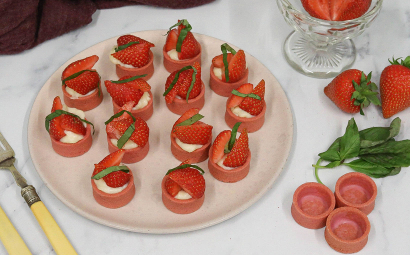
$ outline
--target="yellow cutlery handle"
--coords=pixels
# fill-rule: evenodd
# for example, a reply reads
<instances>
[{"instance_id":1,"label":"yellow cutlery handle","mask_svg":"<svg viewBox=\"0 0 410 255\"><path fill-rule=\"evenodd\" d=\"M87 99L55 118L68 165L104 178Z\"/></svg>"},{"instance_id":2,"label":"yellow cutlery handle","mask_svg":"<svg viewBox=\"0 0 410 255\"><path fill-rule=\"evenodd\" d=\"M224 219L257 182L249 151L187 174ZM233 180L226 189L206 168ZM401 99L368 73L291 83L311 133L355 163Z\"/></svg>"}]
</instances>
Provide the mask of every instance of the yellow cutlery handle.
<instances>
[{"instance_id":1,"label":"yellow cutlery handle","mask_svg":"<svg viewBox=\"0 0 410 255\"><path fill-rule=\"evenodd\" d=\"M34 215L48 238L55 251L57 255L77 255L77 254L73 247L64 234L48 210L45 206L42 201L38 201L31 205L30 207Z\"/></svg>"},{"instance_id":2,"label":"yellow cutlery handle","mask_svg":"<svg viewBox=\"0 0 410 255\"><path fill-rule=\"evenodd\" d=\"M0 239L5 247L9 255L31 255L31 253L21 237L20 236L17 231L14 227L1 207L0 208Z\"/></svg>"}]
</instances>

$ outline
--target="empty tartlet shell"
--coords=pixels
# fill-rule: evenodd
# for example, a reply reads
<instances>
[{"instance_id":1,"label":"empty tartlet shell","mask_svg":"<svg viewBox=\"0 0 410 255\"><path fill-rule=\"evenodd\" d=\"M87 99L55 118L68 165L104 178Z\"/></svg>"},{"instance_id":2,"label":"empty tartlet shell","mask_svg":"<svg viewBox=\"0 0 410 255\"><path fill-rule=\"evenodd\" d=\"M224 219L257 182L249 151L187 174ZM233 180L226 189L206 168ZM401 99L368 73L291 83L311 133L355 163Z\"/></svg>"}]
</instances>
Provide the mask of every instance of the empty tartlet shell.
<instances>
[{"instance_id":1,"label":"empty tartlet shell","mask_svg":"<svg viewBox=\"0 0 410 255\"><path fill-rule=\"evenodd\" d=\"M344 175L340 177L336 183L335 191L336 203L336 207L342 207L347 206L356 208L368 215L374 209L375 205L375 201L377 194L377 187L374 181L370 177L365 174L356 172L352 172ZM362 201L355 203L354 204L353 199L363 200L364 193L367 193L367 197L366 197L364 202ZM353 187L349 190L353 191L348 195L344 193L344 189L349 188L349 186ZM349 198L345 196L354 196ZM355 198L355 196L359 196L359 198ZM356 189L356 194L354 193Z\"/></svg>"},{"instance_id":2,"label":"empty tartlet shell","mask_svg":"<svg viewBox=\"0 0 410 255\"><path fill-rule=\"evenodd\" d=\"M138 162L144 159L147 155L149 151L149 140L146 145L143 147L138 147L131 149L125 149L125 153L121 162L126 164L130 164ZM117 146L113 145L111 141L107 135L107 140L109 153L112 153L120 149Z\"/></svg>"},{"instance_id":3,"label":"empty tartlet shell","mask_svg":"<svg viewBox=\"0 0 410 255\"><path fill-rule=\"evenodd\" d=\"M135 117L139 117L146 121L153 115L153 96L151 92L152 91L149 91L150 99L147 105L144 107L140 109L136 110L131 110L131 114ZM121 107L113 101L112 102L113 106L113 111L115 115L119 111Z\"/></svg>"},{"instance_id":4,"label":"empty tartlet shell","mask_svg":"<svg viewBox=\"0 0 410 255\"><path fill-rule=\"evenodd\" d=\"M72 96L66 91L66 87L64 84L62 87L64 103L69 107L74 108L76 108L83 111L88 111L93 109L100 105L103 99L103 93L101 89L101 84L100 82L98 89L97 89L92 93L90 95L84 96L77 98L72 98Z\"/></svg>"},{"instance_id":5,"label":"empty tartlet shell","mask_svg":"<svg viewBox=\"0 0 410 255\"><path fill-rule=\"evenodd\" d=\"M169 210L175 213L180 214L187 214L192 213L196 211L204 204L205 193L201 198L197 199L192 198L184 200L177 199L171 196L166 190L165 185L165 181L170 177L166 174L163 179L161 184L162 194L162 200L165 207Z\"/></svg>"},{"instance_id":6,"label":"empty tartlet shell","mask_svg":"<svg viewBox=\"0 0 410 255\"><path fill-rule=\"evenodd\" d=\"M145 77L141 77L146 81L148 80L153 76L154 70L154 66L153 62L154 58L152 51L150 50L149 54L150 58L149 62L144 66L143 67L139 67L131 68L125 67L119 64L116 64L116 73L119 78L121 78L127 76L137 76L147 74Z\"/></svg>"},{"instance_id":7,"label":"empty tartlet shell","mask_svg":"<svg viewBox=\"0 0 410 255\"><path fill-rule=\"evenodd\" d=\"M92 141L91 128L90 124L87 124L85 137L76 143L65 143L58 141L51 137L50 136L51 139L52 147L56 153L62 156L67 157L76 157L85 154L90 149L92 145Z\"/></svg>"},{"instance_id":8,"label":"empty tartlet shell","mask_svg":"<svg viewBox=\"0 0 410 255\"><path fill-rule=\"evenodd\" d=\"M248 175L250 169L251 153L249 149L249 152L248 157L244 165L238 167L230 170L227 170L223 168L218 165L210 158L208 161L208 168L213 177L220 181L228 183L232 183L237 182L243 179ZM209 151L209 155L213 155L213 147L212 145Z\"/></svg>"},{"instance_id":9,"label":"empty tartlet shell","mask_svg":"<svg viewBox=\"0 0 410 255\"><path fill-rule=\"evenodd\" d=\"M181 115L191 108L195 108L202 109L205 103L205 87L203 82L202 81L202 86L200 94L196 97L188 100L188 104L185 99L177 98L174 98L174 101L170 104L166 104L166 105L170 111L176 114Z\"/></svg>"},{"instance_id":10,"label":"empty tartlet shell","mask_svg":"<svg viewBox=\"0 0 410 255\"><path fill-rule=\"evenodd\" d=\"M351 207L340 207L331 212L328 217L326 223L326 227L324 235L326 240L330 247L337 251L341 253L354 253L362 250L368 241L368 236L370 232L371 225L366 214L359 210L355 208ZM345 235L347 238L343 238L338 235L335 230L346 223L348 225L344 227L340 230L340 235ZM359 235L356 228L360 228L361 235L355 238L351 235Z\"/></svg>"},{"instance_id":11,"label":"empty tartlet shell","mask_svg":"<svg viewBox=\"0 0 410 255\"><path fill-rule=\"evenodd\" d=\"M182 162L189 159L189 163L192 164L202 162L206 160L208 158L209 154L209 149L211 145L212 139L212 135L208 142L200 148L192 152L188 152L184 150L177 144L175 140L175 135L174 137L171 133L170 137L171 141L171 151L175 158L180 161Z\"/></svg>"},{"instance_id":12,"label":"empty tartlet shell","mask_svg":"<svg viewBox=\"0 0 410 255\"><path fill-rule=\"evenodd\" d=\"M96 201L96 202L105 207L113 209L118 208L124 206L130 202L133 198L135 194L135 188L134 177L132 171L130 170L129 172L131 176L130 180L126 188L118 193L112 194L106 193L98 189L93 179L91 179L91 183L93 191L93 195Z\"/></svg>"},{"instance_id":13,"label":"empty tartlet shell","mask_svg":"<svg viewBox=\"0 0 410 255\"><path fill-rule=\"evenodd\" d=\"M225 118L225 120L228 126L232 129L233 127L237 122L241 122L241 124L238 129L238 132L242 132L242 131L245 127L249 133L255 132L259 130L263 125L265 121L266 106L266 102L264 100L264 104L262 112L258 115L254 117L250 118L240 117L236 115L232 112L230 108L226 107Z\"/></svg>"},{"instance_id":14,"label":"empty tartlet shell","mask_svg":"<svg viewBox=\"0 0 410 255\"><path fill-rule=\"evenodd\" d=\"M309 182L301 185L296 189L293 196L293 200L291 208L291 212L292 216L297 223L302 226L306 228L313 229L319 229L325 227L327 218L330 213L334 210L335 206L335 198L333 192L326 186L322 184L313 182ZM304 208L303 199L307 197L306 204L308 208ZM313 213L308 211L309 209L316 211ZM316 203L321 203L320 206ZM320 211L316 210L320 209Z\"/></svg>"},{"instance_id":15,"label":"empty tartlet shell","mask_svg":"<svg viewBox=\"0 0 410 255\"><path fill-rule=\"evenodd\" d=\"M202 53L201 45L198 43L200 51L199 51L198 55L190 59L181 60L177 60L171 59L165 50L165 45L163 48L163 63L166 70L171 73L184 67L187 66L191 65L192 66L194 62L198 62L201 66L201 51Z\"/></svg>"},{"instance_id":16,"label":"empty tartlet shell","mask_svg":"<svg viewBox=\"0 0 410 255\"><path fill-rule=\"evenodd\" d=\"M232 83L225 82L220 79L216 77L213 71L214 67L212 63L211 65L210 70L210 88L217 94L224 97L228 97L230 96L233 89L237 89L237 88L246 83L248 83L248 79L249 71L247 67L246 72L243 78L236 82Z\"/></svg>"}]
</instances>

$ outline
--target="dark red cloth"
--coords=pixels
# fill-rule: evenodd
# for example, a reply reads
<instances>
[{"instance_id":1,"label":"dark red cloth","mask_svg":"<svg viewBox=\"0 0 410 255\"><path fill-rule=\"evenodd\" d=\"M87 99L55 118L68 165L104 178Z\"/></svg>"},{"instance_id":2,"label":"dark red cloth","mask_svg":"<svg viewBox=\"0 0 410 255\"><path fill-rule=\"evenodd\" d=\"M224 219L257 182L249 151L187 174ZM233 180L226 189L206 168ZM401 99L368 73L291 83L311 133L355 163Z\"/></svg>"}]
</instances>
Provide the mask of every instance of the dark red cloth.
<instances>
[{"instance_id":1,"label":"dark red cloth","mask_svg":"<svg viewBox=\"0 0 410 255\"><path fill-rule=\"evenodd\" d=\"M15 54L31 48L47 40L51 39L88 24L92 21L92 14L98 9L106 9L138 4L177 9L189 8L205 4L215 0L0 0L0 54Z\"/></svg>"}]
</instances>

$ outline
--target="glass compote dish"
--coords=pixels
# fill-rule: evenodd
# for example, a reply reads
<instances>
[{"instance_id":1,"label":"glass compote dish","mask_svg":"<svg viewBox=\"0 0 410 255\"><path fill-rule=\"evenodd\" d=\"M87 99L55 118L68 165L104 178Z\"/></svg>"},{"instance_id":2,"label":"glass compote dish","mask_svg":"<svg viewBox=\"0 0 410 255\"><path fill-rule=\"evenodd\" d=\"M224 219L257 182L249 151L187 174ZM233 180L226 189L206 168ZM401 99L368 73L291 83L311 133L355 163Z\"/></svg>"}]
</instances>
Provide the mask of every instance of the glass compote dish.
<instances>
[{"instance_id":1,"label":"glass compote dish","mask_svg":"<svg viewBox=\"0 0 410 255\"><path fill-rule=\"evenodd\" d=\"M315 18L309 15L304 9L300 0L277 0L278 7L283 15L286 22L295 29L286 39L284 43L283 49L286 60L297 71L308 76L318 78L328 78L333 77L352 66L356 57L356 51L354 43L351 39L363 33L366 28L370 25L380 12L383 0L373 0L370 7L366 13L360 17L355 19L343 21L332 21Z\"/></svg>"}]
</instances>

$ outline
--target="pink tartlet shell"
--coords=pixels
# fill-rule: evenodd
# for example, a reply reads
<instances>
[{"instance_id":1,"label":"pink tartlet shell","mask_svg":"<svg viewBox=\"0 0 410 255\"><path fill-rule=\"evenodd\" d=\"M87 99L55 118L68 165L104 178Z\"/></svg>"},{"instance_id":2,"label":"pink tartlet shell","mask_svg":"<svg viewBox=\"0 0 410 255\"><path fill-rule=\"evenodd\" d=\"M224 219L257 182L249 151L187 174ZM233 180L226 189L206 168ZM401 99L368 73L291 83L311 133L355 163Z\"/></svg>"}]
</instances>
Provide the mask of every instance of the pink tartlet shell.
<instances>
[{"instance_id":1,"label":"pink tartlet shell","mask_svg":"<svg viewBox=\"0 0 410 255\"><path fill-rule=\"evenodd\" d=\"M171 151L175 158L178 160L182 162L188 159L190 160L189 163L192 164L202 162L206 160L208 158L209 154L209 149L211 145L212 139L212 135L208 143L204 145L200 148L192 152L188 152L184 150L176 143L175 138L171 133L170 137L171 141Z\"/></svg>"},{"instance_id":2,"label":"pink tartlet shell","mask_svg":"<svg viewBox=\"0 0 410 255\"><path fill-rule=\"evenodd\" d=\"M340 207L331 212L328 217L326 223L326 227L324 235L326 240L330 247L339 252L344 253L354 253L362 250L367 243L371 227L370 223L366 214L355 208L351 207ZM344 234L345 238L339 237ZM338 231L335 231L340 228L342 228ZM339 235L335 232L339 232L340 231Z\"/></svg>"},{"instance_id":3,"label":"pink tartlet shell","mask_svg":"<svg viewBox=\"0 0 410 255\"><path fill-rule=\"evenodd\" d=\"M225 118L225 120L228 126L232 129L234 125L238 122L242 122L238 129L238 132L242 132L242 131L245 127L249 133L255 132L259 130L263 125L265 121L266 106L266 102L264 100L264 104L262 112L258 115L254 117L250 118L239 117L232 112L230 108L226 107Z\"/></svg>"},{"instance_id":4,"label":"pink tartlet shell","mask_svg":"<svg viewBox=\"0 0 410 255\"><path fill-rule=\"evenodd\" d=\"M198 55L193 58L189 59L181 60L175 60L171 59L165 50L165 46L164 44L163 51L163 63L166 70L171 73L182 68L186 66L193 65L194 62L198 62L201 66L201 55L202 51L201 46L198 42L200 50Z\"/></svg>"},{"instance_id":5,"label":"pink tartlet shell","mask_svg":"<svg viewBox=\"0 0 410 255\"><path fill-rule=\"evenodd\" d=\"M176 199L169 194L166 190L165 186L165 182L169 177L167 174L163 179L161 184L162 194L162 199L163 203L167 209L175 213L180 214L187 214L192 213L196 211L203 205L205 197L205 193L201 198L197 199L192 198L184 200Z\"/></svg>"},{"instance_id":6,"label":"pink tartlet shell","mask_svg":"<svg viewBox=\"0 0 410 255\"><path fill-rule=\"evenodd\" d=\"M355 172L351 172L340 177L336 183L335 191L336 201L336 206L339 207L347 206L356 208L368 215L375 207L375 201L377 194L377 187L374 181L368 176L362 173Z\"/></svg>"},{"instance_id":7,"label":"pink tartlet shell","mask_svg":"<svg viewBox=\"0 0 410 255\"><path fill-rule=\"evenodd\" d=\"M140 109L136 110L132 110L131 112L134 117L139 117L146 121L153 115L153 96L150 90L149 92L150 98L151 98L146 106ZM121 107L117 105L113 100L112 102L113 106L113 110L114 114L118 112L120 112L119 111Z\"/></svg>"},{"instance_id":8,"label":"pink tartlet shell","mask_svg":"<svg viewBox=\"0 0 410 255\"><path fill-rule=\"evenodd\" d=\"M170 104L166 104L166 105L170 111L176 114L181 115L191 108L195 108L202 109L205 103L205 87L203 82L202 81L202 86L200 94L196 97L188 100L187 104L186 99L174 98L174 101Z\"/></svg>"},{"instance_id":9,"label":"pink tartlet shell","mask_svg":"<svg viewBox=\"0 0 410 255\"><path fill-rule=\"evenodd\" d=\"M135 163L140 161L144 159L147 155L149 151L149 140L146 145L143 148L139 147L131 149L126 149L122 161L122 163L129 164ZM112 144L109 138L107 136L108 149L110 153L112 153L118 150L119 150L119 148Z\"/></svg>"},{"instance_id":10,"label":"pink tartlet shell","mask_svg":"<svg viewBox=\"0 0 410 255\"><path fill-rule=\"evenodd\" d=\"M133 198L135 194L135 190L134 177L132 171L130 170L131 177L129 182L126 188L120 192L118 193L112 194L106 193L98 189L93 179L91 179L91 183L93 191L93 195L96 201L101 205L105 207L114 209L117 208L124 206L130 202Z\"/></svg>"},{"instance_id":11,"label":"pink tartlet shell","mask_svg":"<svg viewBox=\"0 0 410 255\"><path fill-rule=\"evenodd\" d=\"M87 123L86 132L86 133L83 139L82 139L76 143L64 143L56 140L50 137L51 139L52 147L56 153L62 156L67 157L76 157L85 154L91 148L92 144L91 126Z\"/></svg>"},{"instance_id":12,"label":"pink tartlet shell","mask_svg":"<svg viewBox=\"0 0 410 255\"><path fill-rule=\"evenodd\" d=\"M153 75L154 71L154 67L153 63L154 57L152 52L150 49L149 56L150 54L150 59L148 63L144 66L139 68L135 67L136 68L130 68L122 66L118 64L116 64L116 73L119 78L121 78L125 76L134 76L148 74L144 77L141 78L145 80L145 81L149 80Z\"/></svg>"},{"instance_id":13,"label":"pink tartlet shell","mask_svg":"<svg viewBox=\"0 0 410 255\"><path fill-rule=\"evenodd\" d=\"M306 228L313 229L318 229L323 228L326 224L326 220L329 214L334 210L335 206L335 198L332 192L329 188L322 184L312 182L308 182L299 186L295 191L293 196L293 200L291 208L291 212L292 216L297 223L302 226ZM307 199L305 204L303 204L303 198ZM314 210L314 213L308 211L309 209ZM316 211L319 207L320 211Z\"/></svg>"},{"instance_id":14,"label":"pink tartlet shell","mask_svg":"<svg viewBox=\"0 0 410 255\"><path fill-rule=\"evenodd\" d=\"M218 165L214 162L213 162L211 158L208 161L208 168L213 177L220 181L228 183L232 183L237 182L243 179L248 175L250 169L251 153L249 149L249 154L247 159L244 165L238 167L231 170L228 170L224 169ZM209 155L213 155L213 147L212 145L209 151Z\"/></svg>"},{"instance_id":15,"label":"pink tartlet shell","mask_svg":"<svg viewBox=\"0 0 410 255\"><path fill-rule=\"evenodd\" d=\"M210 88L217 94L224 97L228 97L230 96L233 89L236 89L242 85L249 82L248 81L249 71L247 67L245 75L242 79L234 83L231 83L225 82L216 77L213 71L214 67L212 63L211 65L210 70Z\"/></svg>"},{"instance_id":16,"label":"pink tartlet shell","mask_svg":"<svg viewBox=\"0 0 410 255\"><path fill-rule=\"evenodd\" d=\"M72 98L71 99L71 95L66 91L65 86L62 87L64 103L69 107L74 108L76 108L83 111L88 111L93 109L100 105L103 99L103 94L101 88L101 83L98 90L97 88L93 93L89 95L77 98L78 99Z\"/></svg>"}]
</instances>

